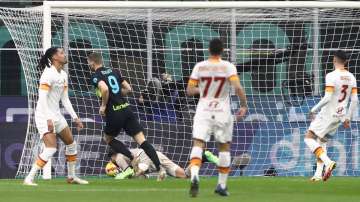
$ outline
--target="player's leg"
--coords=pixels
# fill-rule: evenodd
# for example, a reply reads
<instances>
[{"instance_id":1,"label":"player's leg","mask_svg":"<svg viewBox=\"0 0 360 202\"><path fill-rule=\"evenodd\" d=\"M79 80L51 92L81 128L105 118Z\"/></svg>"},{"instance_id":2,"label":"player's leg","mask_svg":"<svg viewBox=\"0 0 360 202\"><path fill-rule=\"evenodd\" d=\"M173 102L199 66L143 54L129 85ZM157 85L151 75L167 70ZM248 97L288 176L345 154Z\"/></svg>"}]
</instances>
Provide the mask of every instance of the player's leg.
<instances>
[{"instance_id":1,"label":"player's leg","mask_svg":"<svg viewBox=\"0 0 360 202\"><path fill-rule=\"evenodd\" d=\"M231 159L230 150L230 143L219 143L218 150L219 148L219 153L218 172L219 170L218 179L218 183L215 193L219 194L221 196L228 196L229 194L227 190L227 180L230 170Z\"/></svg>"},{"instance_id":2,"label":"player's leg","mask_svg":"<svg viewBox=\"0 0 360 202\"><path fill-rule=\"evenodd\" d=\"M36 174L39 170L43 168L49 159L56 153L57 149L56 150L57 147L56 134L47 132L48 133L43 134L42 138L41 138L45 145L45 147L42 151L37 158L30 171L26 178L24 180L24 185L36 186L37 185L33 181Z\"/></svg>"},{"instance_id":3,"label":"player's leg","mask_svg":"<svg viewBox=\"0 0 360 202\"><path fill-rule=\"evenodd\" d=\"M215 139L218 143L218 149L219 153L218 158L219 158L218 167L219 174L218 175L218 182L217 186L215 190L215 193L221 196L228 196L229 194L227 187L227 179L230 172L231 158L230 150L231 140L232 142L233 123L232 116L228 116L228 122L224 123L219 120L216 122L216 126L214 134L215 135Z\"/></svg>"},{"instance_id":4,"label":"player's leg","mask_svg":"<svg viewBox=\"0 0 360 202\"><path fill-rule=\"evenodd\" d=\"M206 114L196 114L194 118L193 129L193 144L192 149L190 155L190 161L189 165L190 169L190 180L191 184L189 193L191 197L195 197L198 195L199 191L199 171L201 167L203 151L205 147L205 143L210 140L210 130L212 126L211 121L212 120L207 119L208 115Z\"/></svg>"},{"instance_id":5,"label":"player's leg","mask_svg":"<svg viewBox=\"0 0 360 202\"><path fill-rule=\"evenodd\" d=\"M311 181L318 181L322 180L324 167L324 162L319 158L317 158L316 169L316 170L313 177L312 176ZM326 151L326 141L319 138L317 138L317 140L320 145L323 149L326 154L327 149Z\"/></svg>"},{"instance_id":6,"label":"player's leg","mask_svg":"<svg viewBox=\"0 0 360 202\"><path fill-rule=\"evenodd\" d=\"M217 166L219 161L218 157L208 150L205 149L202 155L202 164L208 162L215 164ZM185 169L185 173L187 177L190 177L190 165L188 165Z\"/></svg>"},{"instance_id":7,"label":"player's leg","mask_svg":"<svg viewBox=\"0 0 360 202\"><path fill-rule=\"evenodd\" d=\"M106 125L105 129L104 140L110 147L115 153L119 153L124 155L132 161L134 157L133 156L127 146L120 141L114 138L119 135L119 133L121 129L125 123L125 118L124 118L126 114L123 112L118 112L116 113L111 113L107 114L106 119Z\"/></svg>"},{"instance_id":8,"label":"player's leg","mask_svg":"<svg viewBox=\"0 0 360 202\"><path fill-rule=\"evenodd\" d=\"M135 175L134 170L130 164L131 162L131 160L123 155L124 154L116 153L116 154L112 156L112 162L115 162L118 167L120 168L121 172L119 173L115 176L115 179L120 180L129 178Z\"/></svg>"},{"instance_id":9,"label":"player's leg","mask_svg":"<svg viewBox=\"0 0 360 202\"><path fill-rule=\"evenodd\" d=\"M325 165L326 167L326 171L324 176L323 179L325 181L330 177L331 173L335 168L336 167L336 163L330 159L324 149L319 143L317 140L318 137L315 134L312 130L308 130L305 136L304 140L305 144L309 147L311 151L315 154L316 158L320 159ZM324 137L320 137L318 138L322 138Z\"/></svg>"},{"instance_id":10,"label":"player's leg","mask_svg":"<svg viewBox=\"0 0 360 202\"><path fill-rule=\"evenodd\" d=\"M125 112L127 116L123 127L126 133L134 139L140 147L142 149L143 149L146 154L151 160L154 164L158 172L159 170L160 172L160 161L155 149L154 148L151 144L147 141L143 132L143 128L142 127L135 116L132 111L129 110Z\"/></svg>"},{"instance_id":11,"label":"player's leg","mask_svg":"<svg viewBox=\"0 0 360 202\"><path fill-rule=\"evenodd\" d=\"M199 185L199 171L201 167L202 162L202 158L203 148L205 147L205 143L203 140L197 139L193 139L193 146L190 155L190 179L191 183L190 194L192 197L196 197L198 193Z\"/></svg>"},{"instance_id":12,"label":"player's leg","mask_svg":"<svg viewBox=\"0 0 360 202\"><path fill-rule=\"evenodd\" d=\"M77 146L76 141L74 141L72 133L69 127L67 126L63 128L59 134L60 139L64 142L65 146L65 153L67 164L67 169L68 175L67 179L68 183L81 184L88 184L88 181L84 180L81 179L76 176L76 171L77 151ZM62 126L57 126L60 127Z\"/></svg>"},{"instance_id":13,"label":"player's leg","mask_svg":"<svg viewBox=\"0 0 360 202\"><path fill-rule=\"evenodd\" d=\"M146 154L151 160L154 164L156 168L156 170L160 172L161 170L160 161L155 149L154 148L145 138L144 133L141 131L132 136L134 139L140 147L142 149L143 149ZM129 133L131 133L130 131Z\"/></svg>"},{"instance_id":14,"label":"player's leg","mask_svg":"<svg viewBox=\"0 0 360 202\"><path fill-rule=\"evenodd\" d=\"M116 135L108 135L109 133L108 131L105 135L104 133L104 140L106 144L110 146L110 147L115 153L119 153L122 154L128 158L132 161L134 158L127 146L120 141L116 139L115 138Z\"/></svg>"}]
</instances>

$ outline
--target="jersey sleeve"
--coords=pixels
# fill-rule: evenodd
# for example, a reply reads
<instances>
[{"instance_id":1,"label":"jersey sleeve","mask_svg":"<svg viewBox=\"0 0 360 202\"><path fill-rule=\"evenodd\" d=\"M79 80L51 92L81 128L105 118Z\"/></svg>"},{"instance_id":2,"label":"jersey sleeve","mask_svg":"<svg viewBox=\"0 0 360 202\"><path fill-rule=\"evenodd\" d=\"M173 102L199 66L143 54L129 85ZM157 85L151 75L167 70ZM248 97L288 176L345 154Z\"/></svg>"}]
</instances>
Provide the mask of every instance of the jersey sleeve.
<instances>
[{"instance_id":1,"label":"jersey sleeve","mask_svg":"<svg viewBox=\"0 0 360 202\"><path fill-rule=\"evenodd\" d=\"M356 78L353 76L352 87L351 93L353 94L357 94L358 93L357 84Z\"/></svg>"},{"instance_id":2,"label":"jersey sleeve","mask_svg":"<svg viewBox=\"0 0 360 202\"><path fill-rule=\"evenodd\" d=\"M40 83L39 81L40 87L40 89L45 90L49 90L51 87L53 82L51 81L53 80L52 77L51 72L46 68L42 74L40 78Z\"/></svg>"},{"instance_id":3,"label":"jersey sleeve","mask_svg":"<svg viewBox=\"0 0 360 202\"><path fill-rule=\"evenodd\" d=\"M333 76L331 75L333 74L327 74L325 80L325 92L334 92L335 85L335 81Z\"/></svg>"},{"instance_id":4,"label":"jersey sleeve","mask_svg":"<svg viewBox=\"0 0 360 202\"><path fill-rule=\"evenodd\" d=\"M97 73L94 73L91 78L91 83L96 89L98 87L98 83L102 80L101 76Z\"/></svg>"},{"instance_id":5,"label":"jersey sleeve","mask_svg":"<svg viewBox=\"0 0 360 202\"><path fill-rule=\"evenodd\" d=\"M233 80L239 80L238 73L237 75L237 70L235 66L236 65L234 65L230 63L227 73L227 77L230 81Z\"/></svg>"},{"instance_id":6,"label":"jersey sleeve","mask_svg":"<svg viewBox=\"0 0 360 202\"><path fill-rule=\"evenodd\" d=\"M199 68L198 65L195 65L195 66L192 71L191 75L189 79L189 82L187 82L191 85L197 85L199 81L198 68Z\"/></svg>"},{"instance_id":7,"label":"jersey sleeve","mask_svg":"<svg viewBox=\"0 0 360 202\"><path fill-rule=\"evenodd\" d=\"M122 76L121 75L121 74L120 70L116 69L114 69L114 73L118 76L120 85L124 80Z\"/></svg>"}]
</instances>

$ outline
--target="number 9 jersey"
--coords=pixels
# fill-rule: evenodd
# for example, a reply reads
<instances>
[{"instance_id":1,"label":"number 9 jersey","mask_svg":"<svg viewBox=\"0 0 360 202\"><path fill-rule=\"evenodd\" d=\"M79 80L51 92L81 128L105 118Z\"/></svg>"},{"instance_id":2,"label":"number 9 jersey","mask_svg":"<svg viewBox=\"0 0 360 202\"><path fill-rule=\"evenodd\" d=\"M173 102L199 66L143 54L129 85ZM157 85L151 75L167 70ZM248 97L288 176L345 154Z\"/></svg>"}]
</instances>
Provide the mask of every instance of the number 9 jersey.
<instances>
[{"instance_id":1,"label":"number 9 jersey","mask_svg":"<svg viewBox=\"0 0 360 202\"><path fill-rule=\"evenodd\" d=\"M97 96L101 97L101 95L99 92L98 88L98 84L100 81L104 81L108 87L109 89L109 100L107 104L107 110L110 110L117 106L121 105L126 103L126 102L121 93L121 85L123 81L119 71L108 68L100 67L102 68L98 68L92 76L91 78L91 82L95 88L97 93Z\"/></svg>"},{"instance_id":2,"label":"number 9 jersey","mask_svg":"<svg viewBox=\"0 0 360 202\"><path fill-rule=\"evenodd\" d=\"M230 80L234 79L238 79L237 71L235 66L229 62L219 59L221 60L215 61L206 60L196 64L190 77L189 85L198 85L200 92L200 97L194 118L193 138L205 141L209 141L211 133L215 136L216 141L223 143L231 142L233 126L233 117L231 113L230 97L231 85Z\"/></svg>"}]
</instances>

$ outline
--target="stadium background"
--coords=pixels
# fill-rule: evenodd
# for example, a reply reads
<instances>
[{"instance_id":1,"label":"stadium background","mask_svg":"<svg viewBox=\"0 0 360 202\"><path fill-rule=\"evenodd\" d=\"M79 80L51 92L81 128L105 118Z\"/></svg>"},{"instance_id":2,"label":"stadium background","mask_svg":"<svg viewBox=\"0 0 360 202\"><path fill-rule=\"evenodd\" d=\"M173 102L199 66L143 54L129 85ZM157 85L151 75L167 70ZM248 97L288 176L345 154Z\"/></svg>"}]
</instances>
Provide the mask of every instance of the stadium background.
<instances>
[{"instance_id":1,"label":"stadium background","mask_svg":"<svg viewBox=\"0 0 360 202\"><path fill-rule=\"evenodd\" d=\"M27 111L26 86L23 73L21 69L21 64L10 35L3 23L0 21L0 178L12 178L15 174L18 162L20 157L27 126ZM275 121L273 127L281 129L285 125L289 126L293 124L295 129L291 131L283 131L279 134L273 134L268 146L276 151L276 143L280 141L286 141L290 144L299 146L292 147L294 154L299 153L305 147L299 137L308 124L301 113L307 110L307 106L313 105L313 98L310 104L306 100L299 106L294 106L291 110L279 109L276 103L278 99L284 99L280 96L272 100L266 99L266 103L262 103L260 99L250 100L253 105L273 105L274 111L264 112L265 119ZM312 49L306 50L312 45L310 24L303 22L285 22L277 24L266 24L258 25L284 35L284 39L291 44L301 44L305 47L290 47L297 50L297 58L278 63L275 68L284 69L290 74L294 70L305 71L310 68L312 57ZM357 26L347 30L342 29L329 31L326 27L321 27L319 43L322 48L339 48L360 47L359 41L355 41L359 31ZM179 71L176 75L184 75L176 80L186 80L194 64L203 59L203 51L196 50L203 48L204 43L198 39L185 39L180 43L185 47L192 47L192 50L181 52L181 58L176 58ZM242 136L236 136L238 142L263 142L259 131L268 129L269 125L263 124L249 124L245 122L235 126L241 128L246 128L247 134ZM260 41L256 36L262 34L250 32L252 24L244 25L238 24L237 29L237 35L238 39L246 35L251 34L253 42L264 44L269 47L284 49L289 47L280 47L275 40ZM157 64L153 66L153 74L157 75L166 72L166 64L164 60L168 56L166 52L155 53L157 58ZM320 67L322 71L321 78L331 69L331 59L329 51L321 51ZM268 148L260 147L259 144L243 144L241 149L237 148L238 151L246 152L250 146L252 151L259 152L251 155L261 156L263 151L271 150ZM352 157L341 156L338 158L345 158L345 162L360 158L357 154L352 152L353 148L348 147L349 143L343 142L343 150ZM276 74L273 81L276 86L268 86L266 90L280 94L281 84L279 80L280 75ZM21 7L39 5L39 2L24 2L22 3L12 3L0 4L0 6ZM187 25L174 24L161 32L171 35L171 30L187 30ZM78 64L85 64L85 61L77 61L75 57L69 65L69 71L75 71L80 68L87 68ZM354 72L359 55L356 53L351 55L350 71ZM166 36L160 36L163 40L159 40L154 43L161 47L166 45ZM71 39L70 47L76 48L84 44L82 43L77 44L76 39ZM137 54L146 60L146 52L140 52L132 51L127 54ZM240 76L247 77L251 82L251 72L239 72ZM147 64L143 60L133 67L142 71L140 64ZM345 167L340 169L343 175L348 170L359 168L347 168L345 163ZM263 94L254 87L250 93L259 95ZM175 121L173 113L169 119L169 127L172 127L171 123ZM218 33L224 40L228 40L227 33ZM120 65L127 58L114 58ZM190 134L190 128L185 128L179 133ZM132 40L138 40L128 36L128 42L120 44L130 44ZM239 57L237 63L248 62ZM294 32L294 26L298 26L299 32ZM54 30L53 36L56 38L58 30ZM260 164L271 164L271 162L256 162ZM145 32L138 27L139 33L134 36ZM264 67L264 71L275 67ZM346 174L359 175L359 173L354 172ZM211 33L211 26L217 26L213 23L208 29ZM352 135L350 131L342 135ZM158 130L150 129L154 134ZM115 51L109 56L117 55ZM296 166L296 168L301 170L302 166ZM333 41L343 41L339 44ZM120 43L112 45L119 47ZM115 26L124 26L120 23ZM350 144L360 145L357 142ZM284 165L293 165L288 162ZM243 140L245 136L250 139ZM154 27L155 31L160 27ZM80 55L86 53L80 51ZM158 128L154 124L152 128ZM256 166L254 163L249 166ZM351 163L355 166L360 165ZM292 159L283 159L288 161Z\"/></svg>"}]
</instances>

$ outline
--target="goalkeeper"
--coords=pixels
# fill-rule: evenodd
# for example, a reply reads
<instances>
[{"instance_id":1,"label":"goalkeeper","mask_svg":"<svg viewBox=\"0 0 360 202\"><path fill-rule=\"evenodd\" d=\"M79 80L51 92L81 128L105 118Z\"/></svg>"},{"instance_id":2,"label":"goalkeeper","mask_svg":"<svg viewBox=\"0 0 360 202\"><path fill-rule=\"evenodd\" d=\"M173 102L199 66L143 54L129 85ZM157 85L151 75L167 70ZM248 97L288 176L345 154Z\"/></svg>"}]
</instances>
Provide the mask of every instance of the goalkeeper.
<instances>
[{"instance_id":1,"label":"goalkeeper","mask_svg":"<svg viewBox=\"0 0 360 202\"><path fill-rule=\"evenodd\" d=\"M131 162L130 159L123 155L112 151L109 152L109 156L111 156L111 160L106 167L110 164L114 164L121 172L117 174L107 173L109 175L115 175L115 179L124 179L134 177L142 176L149 173L155 172L156 170L154 165L142 149L135 148L130 150L133 155L135 159L134 169L130 165ZM186 171L178 165L172 161L165 155L161 152L157 151L157 154L159 157L161 165L165 170L167 174L173 177L180 178L188 178L190 175L190 169L186 168ZM219 160L218 157L209 151L205 151L203 154L203 161L213 163L217 165ZM158 180L162 180L165 178L165 174L163 178L158 178Z\"/></svg>"}]
</instances>

